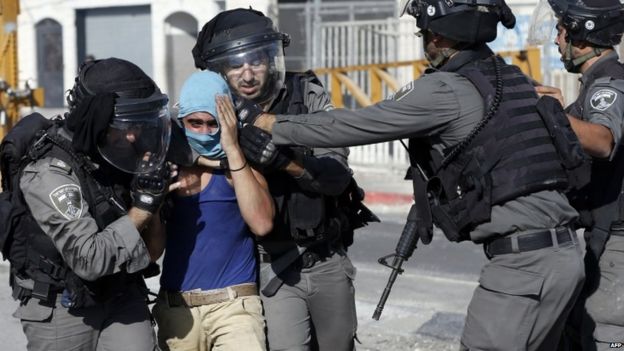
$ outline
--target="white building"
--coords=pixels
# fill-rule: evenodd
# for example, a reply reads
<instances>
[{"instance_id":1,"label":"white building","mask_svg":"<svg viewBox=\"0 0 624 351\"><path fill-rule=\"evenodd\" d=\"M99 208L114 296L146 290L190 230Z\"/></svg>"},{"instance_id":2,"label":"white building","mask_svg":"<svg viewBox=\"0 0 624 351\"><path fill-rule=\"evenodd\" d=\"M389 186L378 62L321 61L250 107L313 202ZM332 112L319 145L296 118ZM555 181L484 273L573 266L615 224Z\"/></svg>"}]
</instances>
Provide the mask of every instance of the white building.
<instances>
[{"instance_id":1,"label":"white building","mask_svg":"<svg viewBox=\"0 0 624 351\"><path fill-rule=\"evenodd\" d=\"M72 87L79 64L88 57L103 58L114 56L130 60L140 66L174 100L183 80L195 69L191 53L198 32L204 24L222 10L250 6L272 16L270 5L276 0L77 0L21 0L21 12L18 18L19 74L21 80L32 79L40 86L45 86L46 106L61 107L64 103L64 91Z\"/></svg>"}]
</instances>

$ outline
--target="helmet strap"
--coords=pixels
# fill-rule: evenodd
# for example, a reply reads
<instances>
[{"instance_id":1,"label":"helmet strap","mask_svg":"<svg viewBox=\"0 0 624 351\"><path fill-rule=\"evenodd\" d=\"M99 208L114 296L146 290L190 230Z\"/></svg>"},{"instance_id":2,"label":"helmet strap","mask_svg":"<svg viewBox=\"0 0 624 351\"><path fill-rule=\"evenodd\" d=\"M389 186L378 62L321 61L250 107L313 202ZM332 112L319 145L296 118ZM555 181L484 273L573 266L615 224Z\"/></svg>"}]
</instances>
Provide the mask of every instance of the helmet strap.
<instances>
[{"instance_id":1,"label":"helmet strap","mask_svg":"<svg viewBox=\"0 0 624 351\"><path fill-rule=\"evenodd\" d=\"M444 65L451 56L457 52L458 52L458 50L454 48L444 48L439 51L438 55L434 58L433 58L426 52L425 51L425 56L428 61L430 66L437 69Z\"/></svg>"},{"instance_id":2,"label":"helmet strap","mask_svg":"<svg viewBox=\"0 0 624 351\"><path fill-rule=\"evenodd\" d=\"M580 73L582 65L589 60L593 58L601 55L606 49L593 47L591 52L588 53L576 58L574 58L572 53L573 47L571 40L566 40L566 47L563 55L561 59L564 64L566 70L571 73Z\"/></svg>"}]
</instances>

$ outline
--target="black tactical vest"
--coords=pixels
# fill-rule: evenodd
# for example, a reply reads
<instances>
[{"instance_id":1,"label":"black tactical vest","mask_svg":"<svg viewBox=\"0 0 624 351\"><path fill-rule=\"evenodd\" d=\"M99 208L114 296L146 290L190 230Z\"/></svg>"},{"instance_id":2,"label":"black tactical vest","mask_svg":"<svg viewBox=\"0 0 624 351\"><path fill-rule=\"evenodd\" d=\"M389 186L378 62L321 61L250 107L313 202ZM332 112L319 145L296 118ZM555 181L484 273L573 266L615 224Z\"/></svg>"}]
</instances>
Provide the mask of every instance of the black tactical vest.
<instances>
[{"instance_id":1,"label":"black tactical vest","mask_svg":"<svg viewBox=\"0 0 624 351\"><path fill-rule=\"evenodd\" d=\"M581 213L586 222L582 224L589 226L592 232L601 232L605 241L609 232L618 227L621 231L624 224L624 148L621 143L613 160L593 158L591 166L591 184L581 191L584 202L573 203ZM615 59L610 59L598 63L591 72L576 101L565 110L573 116L582 117L584 112L584 104L590 87L596 79L607 77L618 80L624 80L624 65Z\"/></svg>"},{"instance_id":2,"label":"black tactical vest","mask_svg":"<svg viewBox=\"0 0 624 351\"><path fill-rule=\"evenodd\" d=\"M21 299L33 297L45 300L55 293L67 289L71 293L74 306L79 307L89 306L98 301L103 301L113 296L126 287L128 283L140 277L136 274L119 273L101 278L95 281L84 281L71 271L54 245L52 239L44 233L30 214L26 213L20 220L20 225L16 226L9 254L13 279L32 279L34 283L33 289L26 289L18 284L13 283L15 297ZM59 126L54 126L30 148L28 156L31 161L47 157L52 157L67 163L76 174L80 181L80 185L91 215L95 219L99 230L103 230L110 223L127 213L128 194L122 190L120 175L105 174L95 168L89 159L74 152L71 147L71 142L57 133Z\"/></svg>"},{"instance_id":3,"label":"black tactical vest","mask_svg":"<svg viewBox=\"0 0 624 351\"><path fill-rule=\"evenodd\" d=\"M284 172L275 172L265 175L272 195L276 204L276 213L273 234L262 241L281 241L294 239L301 245L311 245L316 242L335 238L339 233L332 227L328 225L327 216L330 209L327 202L332 200L321 194L305 191L299 186L293 177ZM292 72L286 72L286 88L281 93L269 112L275 114L283 114L296 115L308 113L308 108L305 104L304 98L305 84L315 80L320 84L312 71L302 73ZM307 156L312 155L312 149L306 147L296 146L291 148Z\"/></svg>"},{"instance_id":4,"label":"black tactical vest","mask_svg":"<svg viewBox=\"0 0 624 351\"><path fill-rule=\"evenodd\" d=\"M428 166L434 177L427 185L429 191L436 195L435 203L431 207L434 221L452 241L469 240L469 233L478 225L490 220L492 206L502 204L517 197L547 189L564 189L567 185L567 177L551 138L536 108L537 96L531 83L517 67L506 64L501 57L496 57L503 86L497 111L485 125L471 133L471 139L449 148L445 153L446 159L435 150L430 149ZM484 97L485 111L491 107L497 82L493 59L482 58L468 61L455 71L469 79ZM410 154L417 149L415 140L410 140Z\"/></svg>"}]
</instances>

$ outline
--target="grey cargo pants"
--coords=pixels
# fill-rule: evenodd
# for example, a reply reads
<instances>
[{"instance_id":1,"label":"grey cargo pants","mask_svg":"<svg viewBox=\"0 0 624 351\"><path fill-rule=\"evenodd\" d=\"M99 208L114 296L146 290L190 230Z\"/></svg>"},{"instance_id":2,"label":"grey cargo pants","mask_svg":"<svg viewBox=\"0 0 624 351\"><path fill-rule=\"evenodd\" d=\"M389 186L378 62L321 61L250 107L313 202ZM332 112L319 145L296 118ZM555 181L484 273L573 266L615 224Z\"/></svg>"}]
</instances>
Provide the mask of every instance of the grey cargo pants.
<instances>
[{"instance_id":1,"label":"grey cargo pants","mask_svg":"<svg viewBox=\"0 0 624 351\"><path fill-rule=\"evenodd\" d=\"M591 293L585 302L586 313L583 320L582 331L584 349L601 351L605 350L624 349L624 236L616 235L611 235L599 260L597 270L589 270L599 276L591 280L596 284L590 288Z\"/></svg>"},{"instance_id":2,"label":"grey cargo pants","mask_svg":"<svg viewBox=\"0 0 624 351\"><path fill-rule=\"evenodd\" d=\"M556 350L566 320L580 292L584 279L583 257L577 239L552 247L532 251L499 255L492 258L482 270L478 286L469 305L465 325L461 339L461 350L540 351L551 351Z\"/></svg>"},{"instance_id":3,"label":"grey cargo pants","mask_svg":"<svg viewBox=\"0 0 624 351\"><path fill-rule=\"evenodd\" d=\"M340 250L323 261L317 262L312 268L300 268L294 263L279 276L285 281L274 296L268 297L261 294L267 325L268 346L271 351L309 351L316 342L320 351L353 351L357 325L353 281L355 274L355 269L344 251Z\"/></svg>"},{"instance_id":4,"label":"grey cargo pants","mask_svg":"<svg viewBox=\"0 0 624 351\"><path fill-rule=\"evenodd\" d=\"M156 340L149 313L144 297L137 288L133 288L125 294L100 305L79 309L68 309L60 305L60 294L54 307L42 306L37 299L30 299L26 305L20 306L14 314L15 318L20 318L23 329L27 339L27 351L34 351L136 351L147 351L156 350Z\"/></svg>"}]
</instances>

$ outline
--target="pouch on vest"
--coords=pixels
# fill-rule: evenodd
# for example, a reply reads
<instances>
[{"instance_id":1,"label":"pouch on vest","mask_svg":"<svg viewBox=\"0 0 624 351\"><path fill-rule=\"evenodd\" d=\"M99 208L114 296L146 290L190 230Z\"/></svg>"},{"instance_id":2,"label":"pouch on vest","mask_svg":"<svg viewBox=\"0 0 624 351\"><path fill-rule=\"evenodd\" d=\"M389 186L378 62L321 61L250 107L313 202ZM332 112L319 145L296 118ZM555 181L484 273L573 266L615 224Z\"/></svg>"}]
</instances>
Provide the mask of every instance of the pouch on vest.
<instances>
[{"instance_id":1,"label":"pouch on vest","mask_svg":"<svg viewBox=\"0 0 624 351\"><path fill-rule=\"evenodd\" d=\"M363 203L365 196L365 191L359 187L355 179L352 176L349 184L343 193L337 197L335 218L340 222L341 241L345 249L352 245L354 240L354 231L365 226L370 222L380 222L380 219L367 207Z\"/></svg>"},{"instance_id":2,"label":"pouch on vest","mask_svg":"<svg viewBox=\"0 0 624 351\"><path fill-rule=\"evenodd\" d=\"M298 243L304 244L308 242L314 242L325 238L324 228L320 228L323 223L326 211L325 202L321 195L308 195L301 192L293 192L287 204L289 216L291 235Z\"/></svg>"},{"instance_id":3,"label":"pouch on vest","mask_svg":"<svg viewBox=\"0 0 624 351\"><path fill-rule=\"evenodd\" d=\"M437 225L447 238L450 241L456 242L461 241L460 229L450 215L444 205L448 204L446 192L439 178L437 177L432 177L427 182L426 186L428 194L431 194L431 198L430 209L433 222Z\"/></svg>"},{"instance_id":4,"label":"pouch on vest","mask_svg":"<svg viewBox=\"0 0 624 351\"><path fill-rule=\"evenodd\" d=\"M545 125L548 130L554 145L561 159L561 162L568 176L571 189L581 189L589 183L591 174L589 158L583 149L560 103L555 98L548 96L543 96L538 101L536 105L537 110Z\"/></svg>"}]
</instances>

